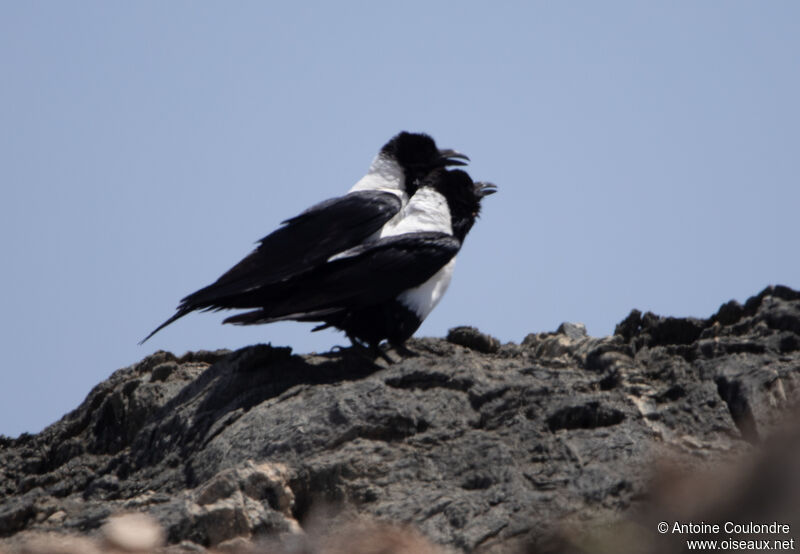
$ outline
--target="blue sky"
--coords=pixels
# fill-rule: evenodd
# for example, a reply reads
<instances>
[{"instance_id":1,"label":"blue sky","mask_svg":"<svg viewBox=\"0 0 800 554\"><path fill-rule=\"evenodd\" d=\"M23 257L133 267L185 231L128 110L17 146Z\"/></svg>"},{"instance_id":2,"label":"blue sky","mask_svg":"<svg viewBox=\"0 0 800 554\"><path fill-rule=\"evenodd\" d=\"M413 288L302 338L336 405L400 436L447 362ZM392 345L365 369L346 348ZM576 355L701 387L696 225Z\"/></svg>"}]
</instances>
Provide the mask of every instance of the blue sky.
<instances>
[{"instance_id":1,"label":"blue sky","mask_svg":"<svg viewBox=\"0 0 800 554\"><path fill-rule=\"evenodd\" d=\"M337 332L309 333L311 325L291 323L247 328L220 326L223 314L193 314L164 330L140 348L136 343L171 313L181 297L209 283L249 251L255 241L312 203L344 192L362 175L380 146L400 129L429 132L442 145L470 154L472 177L499 184L461 252L451 289L417 334L442 337L450 327L470 323L507 341L555 328L563 321L582 321L593 335L609 334L633 307L667 315L707 316L732 297L742 301L772 282L800 288L797 221L800 207L800 5L795 2L458 2L214 2L83 2L4 2L0 8L0 250L2 254L0 339L4 362L0 378L0 435L36 432L79 404L94 384L159 348L179 352L271 342L309 353L347 342Z\"/></svg>"}]
</instances>

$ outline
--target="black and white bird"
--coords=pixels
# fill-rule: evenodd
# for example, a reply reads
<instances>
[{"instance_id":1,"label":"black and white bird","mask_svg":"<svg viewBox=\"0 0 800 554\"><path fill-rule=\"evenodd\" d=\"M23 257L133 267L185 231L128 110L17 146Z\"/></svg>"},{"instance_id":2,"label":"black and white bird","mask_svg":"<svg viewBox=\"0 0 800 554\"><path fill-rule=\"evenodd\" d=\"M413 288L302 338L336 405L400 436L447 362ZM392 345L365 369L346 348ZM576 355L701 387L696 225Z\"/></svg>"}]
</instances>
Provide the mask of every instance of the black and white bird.
<instances>
[{"instance_id":1,"label":"black and white bird","mask_svg":"<svg viewBox=\"0 0 800 554\"><path fill-rule=\"evenodd\" d=\"M475 182L464 171L439 169L429 173L405 208L405 215L397 224L385 226L380 240L363 244L339 254L332 259L297 278L259 290L260 309L230 317L224 322L245 325L287 320L323 322L319 328L334 327L343 330L355 345L365 345L379 354L378 345L385 339L398 351L405 352L403 344L413 334L442 298L451 280L457 254L480 212L482 198L497 191L494 184Z\"/></svg>"},{"instance_id":2,"label":"black and white bird","mask_svg":"<svg viewBox=\"0 0 800 554\"><path fill-rule=\"evenodd\" d=\"M279 283L310 270L342 252L380 237L383 227L403 217L403 210L423 178L433 169L462 165L469 160L467 156L451 149L438 149L433 139L426 134L404 132L396 135L384 145L371 164L367 173L343 196L326 200L283 222L281 227L259 241L257 248L213 283L183 298L175 313L139 343L143 343L164 327L193 311L257 307L260 288Z\"/></svg>"}]
</instances>

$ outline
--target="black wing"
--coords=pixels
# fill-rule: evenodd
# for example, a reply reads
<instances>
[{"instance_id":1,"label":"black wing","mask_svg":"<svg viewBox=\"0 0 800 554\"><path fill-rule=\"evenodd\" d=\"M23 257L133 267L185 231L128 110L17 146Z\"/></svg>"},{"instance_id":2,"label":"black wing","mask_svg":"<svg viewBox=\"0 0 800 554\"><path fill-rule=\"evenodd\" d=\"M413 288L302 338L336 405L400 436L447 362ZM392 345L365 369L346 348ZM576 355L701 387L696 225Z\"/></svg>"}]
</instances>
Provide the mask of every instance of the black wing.
<instances>
[{"instance_id":1,"label":"black wing","mask_svg":"<svg viewBox=\"0 0 800 554\"><path fill-rule=\"evenodd\" d=\"M284 319L297 319L322 318L328 314L345 309L355 309L376 304L395 298L405 290L421 285L431 277L457 254L461 244L455 237L444 233L420 232L389 237L354 249L347 256L328 263L300 277L283 284L262 289L258 299L261 309L228 318L224 322L243 324L262 323Z\"/></svg>"},{"instance_id":2,"label":"black wing","mask_svg":"<svg viewBox=\"0 0 800 554\"><path fill-rule=\"evenodd\" d=\"M214 304L218 300L252 290L265 285L272 284L301 273L325 261L334 255L357 245L377 231L401 210L401 199L393 193L374 191L357 191L316 205L297 216L283 222L283 226L261 240L256 249L212 284L184 298L182 303L198 305Z\"/></svg>"},{"instance_id":3,"label":"black wing","mask_svg":"<svg viewBox=\"0 0 800 554\"><path fill-rule=\"evenodd\" d=\"M359 245L378 230L402 209L402 203L399 197L394 193L368 190L355 192L319 203L293 218L284 221L281 227L259 241L259 246L241 261L210 285L183 298L175 314L146 337L140 344L164 327L194 310L258 307L252 301L254 291L303 273L328 260L331 256Z\"/></svg>"}]
</instances>

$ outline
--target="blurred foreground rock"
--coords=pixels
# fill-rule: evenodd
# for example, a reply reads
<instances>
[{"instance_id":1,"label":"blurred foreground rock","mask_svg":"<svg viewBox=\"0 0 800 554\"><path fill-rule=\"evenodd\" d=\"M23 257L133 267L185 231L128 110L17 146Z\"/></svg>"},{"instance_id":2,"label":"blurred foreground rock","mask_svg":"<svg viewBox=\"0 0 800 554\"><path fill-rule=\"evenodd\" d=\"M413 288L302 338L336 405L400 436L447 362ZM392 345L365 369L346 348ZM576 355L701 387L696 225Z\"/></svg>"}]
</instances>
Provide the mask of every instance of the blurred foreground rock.
<instances>
[{"instance_id":1,"label":"blurred foreground rock","mask_svg":"<svg viewBox=\"0 0 800 554\"><path fill-rule=\"evenodd\" d=\"M710 506L694 506L697 495L679 496L714 480L690 475L715 475L724 464L760 448L800 397L800 292L772 286L742 305L730 301L709 319L667 318L632 311L611 337L590 338L581 324L563 324L556 333L529 334L520 344L505 344L468 326L452 330L447 340L426 338L408 342L417 355L388 367L348 353L296 356L287 348L257 345L234 352L155 353L96 386L81 406L37 435L0 439L0 551L68 552L99 548L123 551L151 551L164 541L168 551L245 551L257 544L262 552L442 552L448 549L483 552L667 551L675 545L658 535L648 518L675 519L710 513L726 505L713 490L701 493ZM130 533L131 518L116 530L110 516L122 513L146 514L139 532ZM36 550L36 541L87 541L75 550ZM778 460L800 460L793 446L770 463L779 476ZM775 491L797 490L782 482ZM729 478L745 483L753 474ZM795 445L796 433L781 443ZM769 491L770 482L753 487ZM388 540L383 550L371 548Z\"/></svg>"}]
</instances>

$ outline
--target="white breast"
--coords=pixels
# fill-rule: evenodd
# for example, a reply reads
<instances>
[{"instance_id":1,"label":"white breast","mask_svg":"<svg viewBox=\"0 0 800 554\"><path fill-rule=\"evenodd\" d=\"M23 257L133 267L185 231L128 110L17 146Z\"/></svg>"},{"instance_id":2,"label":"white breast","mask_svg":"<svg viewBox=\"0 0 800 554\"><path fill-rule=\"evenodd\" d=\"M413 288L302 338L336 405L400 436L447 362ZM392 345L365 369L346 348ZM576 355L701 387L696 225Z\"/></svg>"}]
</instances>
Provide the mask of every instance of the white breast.
<instances>
[{"instance_id":1,"label":"white breast","mask_svg":"<svg viewBox=\"0 0 800 554\"><path fill-rule=\"evenodd\" d=\"M450 283L454 269L456 258L454 257L433 276L420 286L408 290L402 293L398 298L401 303L417 314L421 321L425 319L436 306L443 296L447 289Z\"/></svg>"},{"instance_id":2,"label":"white breast","mask_svg":"<svg viewBox=\"0 0 800 554\"><path fill-rule=\"evenodd\" d=\"M404 208L380 230L380 237L394 236L406 233L420 232L425 231L446 233L452 236L452 227L450 211L446 199L437 191L429 187L421 187L412 197Z\"/></svg>"}]
</instances>

